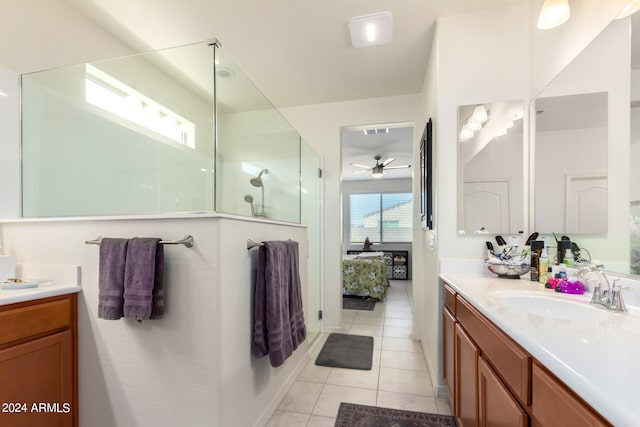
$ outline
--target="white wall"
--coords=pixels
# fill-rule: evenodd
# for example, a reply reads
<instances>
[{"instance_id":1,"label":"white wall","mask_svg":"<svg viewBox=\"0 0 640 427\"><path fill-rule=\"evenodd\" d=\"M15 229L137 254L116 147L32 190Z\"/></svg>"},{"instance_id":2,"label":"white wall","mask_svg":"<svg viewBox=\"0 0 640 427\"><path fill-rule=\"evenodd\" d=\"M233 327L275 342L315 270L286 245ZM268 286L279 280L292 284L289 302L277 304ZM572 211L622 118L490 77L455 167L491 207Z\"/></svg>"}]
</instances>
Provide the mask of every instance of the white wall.
<instances>
[{"instance_id":1,"label":"white wall","mask_svg":"<svg viewBox=\"0 0 640 427\"><path fill-rule=\"evenodd\" d=\"M528 37L528 4L524 3L507 7L442 18L438 20L434 45L436 53L431 60L434 68L428 71L423 92L422 110L434 115L435 173L434 178L436 197L435 221L437 242L436 249L428 246L433 233L425 233L421 247L425 254L424 289L421 310L424 314L419 319L424 349L437 392L443 395L440 359L440 296L437 260L445 258L468 258L481 259L484 239L471 236L457 237L457 106L495 101L521 99L528 103L529 76Z\"/></svg>"},{"instance_id":2,"label":"white wall","mask_svg":"<svg viewBox=\"0 0 640 427\"><path fill-rule=\"evenodd\" d=\"M162 426L244 426L263 425L281 398L286 386L303 362L308 346L306 341L282 367L272 368L267 358L257 359L251 355L253 297L257 250L247 251L246 240L250 238L257 241L293 239L300 242L300 271L303 283L303 301L306 307L307 242L306 229L298 226L268 225L248 220L217 218L184 218L180 219L157 219L86 221L40 221L2 224L2 234L6 253L15 255L20 262L74 264L81 265L83 290L79 297L79 397L80 425L99 427ZM117 237L156 236L168 239L180 238L186 234L194 235L194 247L166 246L166 313L163 319L139 322L128 320L109 321L97 318L98 278L98 246L83 243L100 235Z\"/></svg>"},{"instance_id":3,"label":"white wall","mask_svg":"<svg viewBox=\"0 0 640 427\"><path fill-rule=\"evenodd\" d=\"M325 330L338 330L341 324L341 273L342 235L341 170L341 132L343 127L384 123L407 122L417 122L416 127L421 129L423 125L417 118L420 96L416 94L399 96L286 108L281 110L286 119L296 128L303 138L324 160L324 229L323 233L324 271L323 275L324 295L324 316L323 325ZM414 200L420 195L414 191Z\"/></svg>"},{"instance_id":4,"label":"white wall","mask_svg":"<svg viewBox=\"0 0 640 427\"><path fill-rule=\"evenodd\" d=\"M0 165L0 180L3 184L0 188L0 218L17 218L20 213L20 146L19 142L20 134L20 100L19 77L16 73L0 66L0 91L8 96L0 96Z\"/></svg>"}]
</instances>

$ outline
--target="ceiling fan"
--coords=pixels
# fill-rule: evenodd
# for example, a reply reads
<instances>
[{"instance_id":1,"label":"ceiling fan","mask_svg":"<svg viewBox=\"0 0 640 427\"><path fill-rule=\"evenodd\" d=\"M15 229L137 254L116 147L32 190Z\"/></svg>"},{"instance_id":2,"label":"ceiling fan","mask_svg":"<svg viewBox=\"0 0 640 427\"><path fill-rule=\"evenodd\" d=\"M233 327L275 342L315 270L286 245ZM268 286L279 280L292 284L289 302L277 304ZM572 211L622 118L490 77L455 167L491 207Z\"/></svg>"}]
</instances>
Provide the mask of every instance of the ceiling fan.
<instances>
[{"instance_id":1,"label":"ceiling fan","mask_svg":"<svg viewBox=\"0 0 640 427\"><path fill-rule=\"evenodd\" d=\"M350 165L368 170L366 171L354 171L353 173L355 174L368 172L370 170L374 178L379 178L383 176L384 170L391 169L395 169L408 168L412 166L410 165L387 166L396 159L394 158L389 158L380 164L381 156L377 155L373 158L376 160L376 164L373 166L369 166L353 163Z\"/></svg>"}]
</instances>

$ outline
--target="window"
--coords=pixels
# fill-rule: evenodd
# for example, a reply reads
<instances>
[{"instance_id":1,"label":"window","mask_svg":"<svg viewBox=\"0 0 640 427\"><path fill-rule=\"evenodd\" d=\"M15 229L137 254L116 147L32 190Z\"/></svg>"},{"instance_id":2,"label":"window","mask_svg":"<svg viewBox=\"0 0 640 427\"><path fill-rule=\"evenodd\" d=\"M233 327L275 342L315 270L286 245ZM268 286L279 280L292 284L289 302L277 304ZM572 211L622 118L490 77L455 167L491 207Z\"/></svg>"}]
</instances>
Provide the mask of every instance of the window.
<instances>
[{"instance_id":1,"label":"window","mask_svg":"<svg viewBox=\"0 0 640 427\"><path fill-rule=\"evenodd\" d=\"M412 242L413 214L413 195L409 193L369 193L365 194L350 194L350 243L363 243L368 236L370 241L379 243Z\"/></svg>"},{"instance_id":2,"label":"window","mask_svg":"<svg viewBox=\"0 0 640 427\"><path fill-rule=\"evenodd\" d=\"M86 65L86 73L85 84L86 88L85 97L86 102L170 139L178 143L195 149L195 125L182 117L153 100L145 96L106 73L90 65Z\"/></svg>"}]
</instances>

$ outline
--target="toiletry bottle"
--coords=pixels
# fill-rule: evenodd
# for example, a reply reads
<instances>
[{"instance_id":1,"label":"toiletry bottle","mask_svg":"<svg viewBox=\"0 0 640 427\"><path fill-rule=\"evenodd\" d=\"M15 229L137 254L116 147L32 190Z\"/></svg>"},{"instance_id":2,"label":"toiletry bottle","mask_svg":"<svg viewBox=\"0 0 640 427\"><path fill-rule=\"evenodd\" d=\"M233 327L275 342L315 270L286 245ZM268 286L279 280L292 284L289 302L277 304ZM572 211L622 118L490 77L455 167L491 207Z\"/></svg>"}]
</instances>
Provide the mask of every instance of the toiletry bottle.
<instances>
[{"instance_id":1,"label":"toiletry bottle","mask_svg":"<svg viewBox=\"0 0 640 427\"><path fill-rule=\"evenodd\" d=\"M542 252L538 261L538 279L540 283L546 283L548 275L549 260L546 248L543 248Z\"/></svg>"},{"instance_id":2,"label":"toiletry bottle","mask_svg":"<svg viewBox=\"0 0 640 427\"><path fill-rule=\"evenodd\" d=\"M567 277L567 265L563 263L561 264L559 264L559 277L562 279L566 279Z\"/></svg>"},{"instance_id":3,"label":"toiletry bottle","mask_svg":"<svg viewBox=\"0 0 640 427\"><path fill-rule=\"evenodd\" d=\"M531 250L531 259L530 266L531 264L530 277L530 281L539 281L539 261L542 251L544 247L544 241L535 241L531 242L530 246Z\"/></svg>"},{"instance_id":4,"label":"toiletry bottle","mask_svg":"<svg viewBox=\"0 0 640 427\"><path fill-rule=\"evenodd\" d=\"M569 267L573 267L574 265L574 258L571 249L566 249L563 261L566 266Z\"/></svg>"}]
</instances>

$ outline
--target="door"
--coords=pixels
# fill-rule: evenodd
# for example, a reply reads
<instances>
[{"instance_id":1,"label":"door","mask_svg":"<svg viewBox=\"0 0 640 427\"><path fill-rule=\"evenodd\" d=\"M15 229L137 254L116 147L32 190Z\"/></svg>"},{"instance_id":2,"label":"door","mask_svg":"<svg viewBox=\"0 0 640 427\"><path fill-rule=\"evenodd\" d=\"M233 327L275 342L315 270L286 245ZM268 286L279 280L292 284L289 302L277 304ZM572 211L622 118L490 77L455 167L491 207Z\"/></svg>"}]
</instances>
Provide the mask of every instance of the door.
<instances>
[{"instance_id":1,"label":"door","mask_svg":"<svg viewBox=\"0 0 640 427\"><path fill-rule=\"evenodd\" d=\"M445 385L447 389L450 404L455 414L454 385L454 332L456 320L449 310L443 307L443 373Z\"/></svg>"},{"instance_id":2,"label":"door","mask_svg":"<svg viewBox=\"0 0 640 427\"><path fill-rule=\"evenodd\" d=\"M478 360L478 367L479 423L480 427L528 427L528 417L526 413L511 395L507 389L488 364L487 364L481 356Z\"/></svg>"},{"instance_id":3,"label":"door","mask_svg":"<svg viewBox=\"0 0 640 427\"><path fill-rule=\"evenodd\" d=\"M321 158L301 139L300 151L301 155L300 166L301 223L307 227L308 239L308 293L305 300L307 319L307 337L310 344L318 336L321 329L320 313L322 305L321 254L321 199L322 193Z\"/></svg>"},{"instance_id":4,"label":"door","mask_svg":"<svg viewBox=\"0 0 640 427\"><path fill-rule=\"evenodd\" d=\"M490 182L464 182L463 188L464 192L463 196L464 216L464 230L468 233L473 233L480 230L484 230L490 233L506 233L510 232L509 202L509 183L506 181L492 181Z\"/></svg>"},{"instance_id":5,"label":"door","mask_svg":"<svg viewBox=\"0 0 640 427\"><path fill-rule=\"evenodd\" d=\"M0 425L16 427L67 427L73 425L73 374L72 331L65 331L1 350L0 351L0 403Z\"/></svg>"},{"instance_id":6,"label":"door","mask_svg":"<svg viewBox=\"0 0 640 427\"><path fill-rule=\"evenodd\" d=\"M580 177L572 176L567 176L566 187L567 196L566 199L566 206L565 229L567 233L598 234L607 234L608 209L608 184L606 176L584 176Z\"/></svg>"},{"instance_id":7,"label":"door","mask_svg":"<svg viewBox=\"0 0 640 427\"><path fill-rule=\"evenodd\" d=\"M475 344L469 337L459 323L455 323L455 340L454 344L455 354L455 414L461 427L478 427L478 392L477 383L478 375L477 362L479 354L479 350Z\"/></svg>"}]
</instances>

